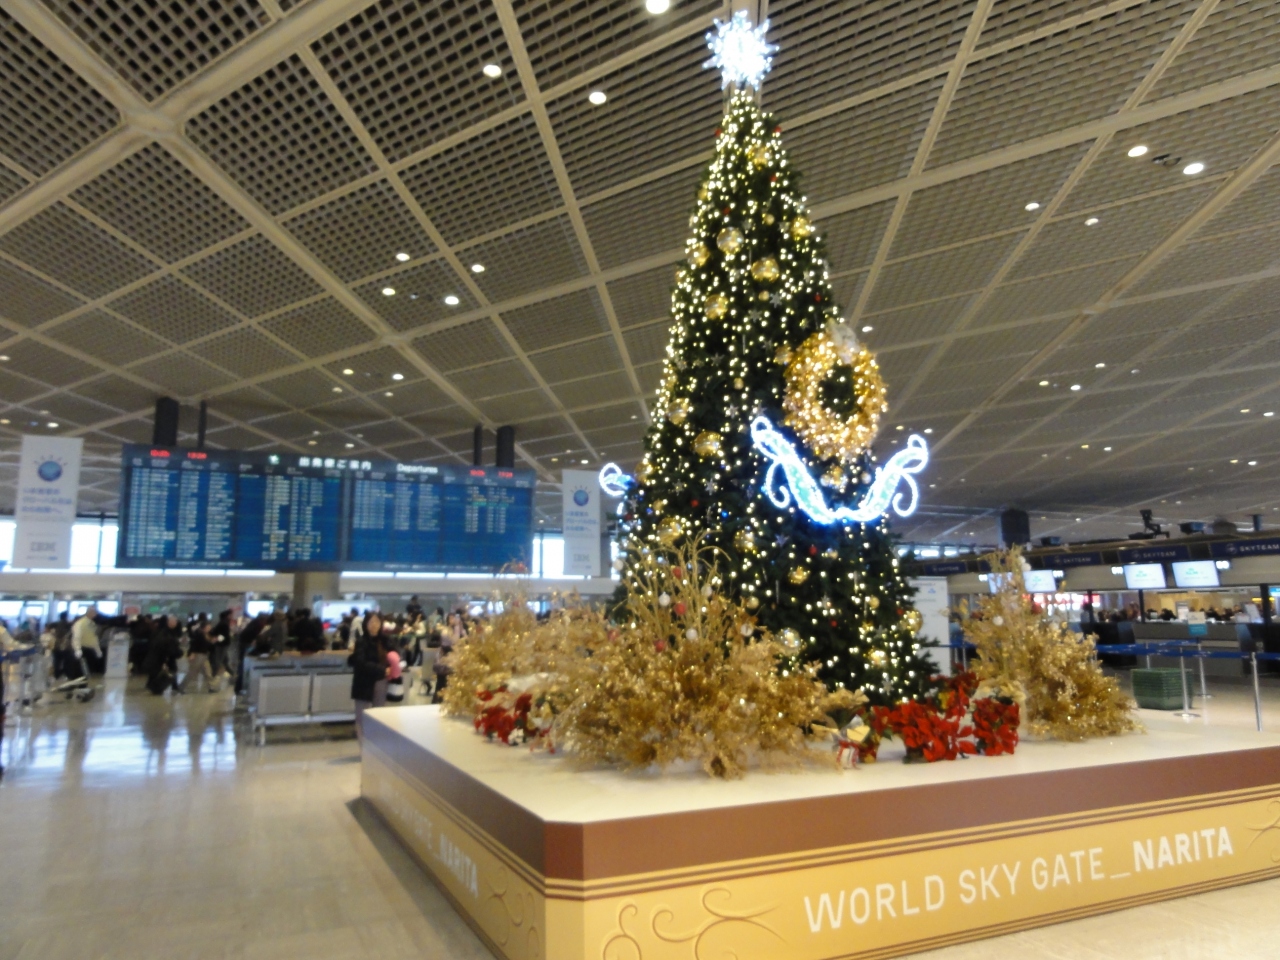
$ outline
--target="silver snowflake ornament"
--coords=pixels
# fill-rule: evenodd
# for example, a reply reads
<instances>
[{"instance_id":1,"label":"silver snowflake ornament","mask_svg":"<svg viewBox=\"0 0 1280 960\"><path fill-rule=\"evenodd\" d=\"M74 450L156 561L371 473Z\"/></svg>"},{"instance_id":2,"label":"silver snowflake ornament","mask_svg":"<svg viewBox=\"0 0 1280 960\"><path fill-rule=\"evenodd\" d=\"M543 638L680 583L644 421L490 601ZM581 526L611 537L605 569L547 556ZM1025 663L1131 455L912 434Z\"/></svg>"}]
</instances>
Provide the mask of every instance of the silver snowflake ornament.
<instances>
[{"instance_id":1,"label":"silver snowflake ornament","mask_svg":"<svg viewBox=\"0 0 1280 960\"><path fill-rule=\"evenodd\" d=\"M738 10L729 21L714 21L715 30L705 35L713 56L703 64L704 68L718 68L722 74L722 89L733 84L758 88L772 64L772 54L778 50L777 46L766 42L765 35L770 25L768 19L757 26L753 25L746 11Z\"/></svg>"}]
</instances>

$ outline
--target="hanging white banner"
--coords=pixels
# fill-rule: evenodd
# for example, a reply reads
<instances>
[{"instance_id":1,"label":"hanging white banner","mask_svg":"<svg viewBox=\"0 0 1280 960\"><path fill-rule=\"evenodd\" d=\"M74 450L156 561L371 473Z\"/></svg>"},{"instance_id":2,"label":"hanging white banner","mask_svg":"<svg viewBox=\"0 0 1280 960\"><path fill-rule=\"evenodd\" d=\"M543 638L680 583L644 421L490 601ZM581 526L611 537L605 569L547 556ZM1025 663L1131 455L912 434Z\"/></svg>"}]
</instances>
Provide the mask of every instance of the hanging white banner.
<instances>
[{"instance_id":1,"label":"hanging white banner","mask_svg":"<svg viewBox=\"0 0 1280 960\"><path fill-rule=\"evenodd\" d=\"M80 438L48 437L23 435L15 511L16 527L13 560L14 567L65 568L70 566L71 530L76 514L83 442Z\"/></svg>"},{"instance_id":2,"label":"hanging white banner","mask_svg":"<svg viewBox=\"0 0 1280 960\"><path fill-rule=\"evenodd\" d=\"M597 471L563 470L562 475L563 507L564 573L570 575L600 576L601 552L601 494Z\"/></svg>"}]
</instances>

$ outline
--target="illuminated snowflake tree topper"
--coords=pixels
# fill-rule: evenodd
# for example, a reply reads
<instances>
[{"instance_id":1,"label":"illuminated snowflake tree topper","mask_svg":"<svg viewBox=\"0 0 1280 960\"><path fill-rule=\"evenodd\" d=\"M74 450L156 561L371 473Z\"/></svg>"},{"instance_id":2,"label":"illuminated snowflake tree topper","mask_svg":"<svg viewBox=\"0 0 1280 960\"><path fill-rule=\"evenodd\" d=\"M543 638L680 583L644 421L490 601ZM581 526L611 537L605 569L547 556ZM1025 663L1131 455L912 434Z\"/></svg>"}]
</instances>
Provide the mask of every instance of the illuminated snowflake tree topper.
<instances>
[{"instance_id":1,"label":"illuminated snowflake tree topper","mask_svg":"<svg viewBox=\"0 0 1280 960\"><path fill-rule=\"evenodd\" d=\"M755 27L744 10L738 10L729 21L715 21L715 30L707 34L707 41L713 56L704 63L704 68L718 68L722 74L722 87L727 88L732 84L758 89L765 75L771 69L772 57L779 47L766 41L765 36L770 24L768 20Z\"/></svg>"}]
</instances>

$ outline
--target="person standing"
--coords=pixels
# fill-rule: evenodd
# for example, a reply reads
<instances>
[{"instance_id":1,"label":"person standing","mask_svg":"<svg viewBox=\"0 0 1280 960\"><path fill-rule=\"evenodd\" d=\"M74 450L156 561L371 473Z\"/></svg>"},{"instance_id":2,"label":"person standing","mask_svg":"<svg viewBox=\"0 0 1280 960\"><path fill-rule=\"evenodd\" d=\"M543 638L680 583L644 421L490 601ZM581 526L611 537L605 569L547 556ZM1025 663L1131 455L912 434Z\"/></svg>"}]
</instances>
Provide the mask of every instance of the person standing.
<instances>
[{"instance_id":1,"label":"person standing","mask_svg":"<svg viewBox=\"0 0 1280 960\"><path fill-rule=\"evenodd\" d=\"M180 694L182 691L176 680L177 662L182 653L179 640L180 628L177 618L170 614L157 624L155 632L148 645L146 660L143 666L148 677L147 687L153 694L161 695L171 686Z\"/></svg>"},{"instance_id":2,"label":"person standing","mask_svg":"<svg viewBox=\"0 0 1280 960\"><path fill-rule=\"evenodd\" d=\"M373 706L380 706L385 703L388 673L387 651L382 636L382 621L378 614L370 613L364 620L349 661L353 669L352 691L351 695L355 705L355 724L358 738L363 739L363 715L365 710Z\"/></svg>"},{"instance_id":3,"label":"person standing","mask_svg":"<svg viewBox=\"0 0 1280 960\"><path fill-rule=\"evenodd\" d=\"M229 652L233 634L231 619L231 610L227 609L220 613L217 623L207 632L211 646L210 662L211 672L216 682L221 683L221 677L229 673Z\"/></svg>"},{"instance_id":4,"label":"person standing","mask_svg":"<svg viewBox=\"0 0 1280 960\"><path fill-rule=\"evenodd\" d=\"M197 685L202 676L205 684L205 691L209 693L212 683L212 674L210 664L210 656L213 646L208 635L205 622L201 620L191 627L189 635L187 671L181 683L177 686L178 692L185 694L194 677Z\"/></svg>"}]
</instances>

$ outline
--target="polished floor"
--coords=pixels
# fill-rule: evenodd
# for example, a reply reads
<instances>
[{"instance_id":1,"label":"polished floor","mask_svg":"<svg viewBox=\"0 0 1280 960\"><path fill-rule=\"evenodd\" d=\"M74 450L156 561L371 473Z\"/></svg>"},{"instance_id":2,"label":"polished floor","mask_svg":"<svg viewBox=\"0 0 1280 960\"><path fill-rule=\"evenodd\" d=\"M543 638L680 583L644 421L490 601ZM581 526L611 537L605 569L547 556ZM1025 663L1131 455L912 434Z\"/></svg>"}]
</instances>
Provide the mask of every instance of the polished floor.
<instances>
[{"instance_id":1,"label":"polished floor","mask_svg":"<svg viewBox=\"0 0 1280 960\"><path fill-rule=\"evenodd\" d=\"M105 683L88 705L52 699L27 713L11 712L0 757L7 770L0 784L0 960L205 960L213 957L240 960L392 960L411 957L447 960L488 960L490 955L359 799L359 752L349 727L273 730L266 748L255 745L243 713L237 714L228 693L153 698L135 681ZM1000 956L1057 960L1271 960L1280 955L1280 880L1115 913L919 955L930 960L967 960ZM1196 702L1197 717L1186 721L1253 728L1252 692L1241 682L1212 681L1213 700ZM1264 724L1280 730L1280 681L1264 682Z\"/></svg>"}]
</instances>

